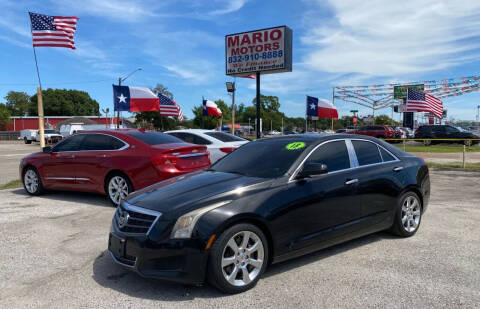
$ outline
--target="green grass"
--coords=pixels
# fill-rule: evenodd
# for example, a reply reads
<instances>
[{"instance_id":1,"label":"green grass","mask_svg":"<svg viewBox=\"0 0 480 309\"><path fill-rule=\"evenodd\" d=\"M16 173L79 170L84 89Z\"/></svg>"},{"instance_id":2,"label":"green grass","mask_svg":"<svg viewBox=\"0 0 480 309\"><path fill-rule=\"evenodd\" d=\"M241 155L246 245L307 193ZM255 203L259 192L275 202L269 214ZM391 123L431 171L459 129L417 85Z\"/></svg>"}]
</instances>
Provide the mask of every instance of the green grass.
<instances>
[{"instance_id":1,"label":"green grass","mask_svg":"<svg viewBox=\"0 0 480 309\"><path fill-rule=\"evenodd\" d=\"M459 153L463 152L463 145L453 144L455 145L433 145L429 146L419 145L411 145L407 144L405 148L406 152L418 152L441 153ZM466 152L480 152L480 147L476 145L470 147L466 147ZM402 150L403 150L403 143L395 144L394 145Z\"/></svg>"},{"instance_id":2,"label":"green grass","mask_svg":"<svg viewBox=\"0 0 480 309\"><path fill-rule=\"evenodd\" d=\"M0 190L16 188L21 187L22 184L20 180L14 180L4 184L0 185Z\"/></svg>"},{"instance_id":3,"label":"green grass","mask_svg":"<svg viewBox=\"0 0 480 309\"><path fill-rule=\"evenodd\" d=\"M426 164L430 167L450 168L458 168L462 169L462 162L442 163L437 163L429 162ZM465 169L480 169L480 163L466 163Z\"/></svg>"}]
</instances>

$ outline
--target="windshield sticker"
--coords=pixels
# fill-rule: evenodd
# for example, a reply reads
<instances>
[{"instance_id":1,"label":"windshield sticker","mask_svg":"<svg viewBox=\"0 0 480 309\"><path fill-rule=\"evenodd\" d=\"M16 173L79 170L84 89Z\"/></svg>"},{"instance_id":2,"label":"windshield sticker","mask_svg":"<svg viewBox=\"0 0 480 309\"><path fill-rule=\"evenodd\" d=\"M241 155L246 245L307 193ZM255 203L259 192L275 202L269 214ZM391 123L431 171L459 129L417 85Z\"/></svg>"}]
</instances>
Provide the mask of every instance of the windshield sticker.
<instances>
[{"instance_id":1,"label":"windshield sticker","mask_svg":"<svg viewBox=\"0 0 480 309\"><path fill-rule=\"evenodd\" d=\"M297 150L305 147L305 142L293 142L288 144L287 143L286 148L288 150Z\"/></svg>"}]
</instances>

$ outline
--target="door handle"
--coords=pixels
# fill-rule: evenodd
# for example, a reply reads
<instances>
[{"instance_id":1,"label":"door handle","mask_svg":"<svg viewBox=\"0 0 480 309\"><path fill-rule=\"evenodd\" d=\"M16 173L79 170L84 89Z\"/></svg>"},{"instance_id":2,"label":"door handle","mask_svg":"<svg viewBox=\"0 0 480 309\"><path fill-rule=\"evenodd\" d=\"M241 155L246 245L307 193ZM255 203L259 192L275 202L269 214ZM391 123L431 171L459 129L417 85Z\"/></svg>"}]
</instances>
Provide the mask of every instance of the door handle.
<instances>
[{"instance_id":1,"label":"door handle","mask_svg":"<svg viewBox=\"0 0 480 309\"><path fill-rule=\"evenodd\" d=\"M95 157L100 158L104 158L109 157L105 154L100 154L102 155L98 155Z\"/></svg>"},{"instance_id":2,"label":"door handle","mask_svg":"<svg viewBox=\"0 0 480 309\"><path fill-rule=\"evenodd\" d=\"M392 170L395 172L398 172L404 169L405 168L401 166L400 167L396 167Z\"/></svg>"},{"instance_id":3,"label":"door handle","mask_svg":"<svg viewBox=\"0 0 480 309\"><path fill-rule=\"evenodd\" d=\"M358 183L358 179L348 179L345 183L345 185L349 185L353 184Z\"/></svg>"}]
</instances>

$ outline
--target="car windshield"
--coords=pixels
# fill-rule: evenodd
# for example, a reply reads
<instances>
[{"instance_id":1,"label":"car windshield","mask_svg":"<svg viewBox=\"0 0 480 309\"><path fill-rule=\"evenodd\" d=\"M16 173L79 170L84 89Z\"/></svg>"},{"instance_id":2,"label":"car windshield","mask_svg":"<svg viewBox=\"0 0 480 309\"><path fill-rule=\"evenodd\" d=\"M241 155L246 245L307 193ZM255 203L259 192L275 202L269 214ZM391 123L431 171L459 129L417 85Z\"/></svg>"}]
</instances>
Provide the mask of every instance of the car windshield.
<instances>
[{"instance_id":1,"label":"car windshield","mask_svg":"<svg viewBox=\"0 0 480 309\"><path fill-rule=\"evenodd\" d=\"M44 133L47 134L59 134L57 131L53 130L44 130Z\"/></svg>"},{"instance_id":2,"label":"car windshield","mask_svg":"<svg viewBox=\"0 0 480 309\"><path fill-rule=\"evenodd\" d=\"M469 132L469 131L461 127L454 127L457 129L461 132Z\"/></svg>"},{"instance_id":3,"label":"car windshield","mask_svg":"<svg viewBox=\"0 0 480 309\"><path fill-rule=\"evenodd\" d=\"M235 136L234 135L222 132L205 132L206 136L207 135L223 142L229 142L242 141L246 141L245 139Z\"/></svg>"},{"instance_id":4,"label":"car windshield","mask_svg":"<svg viewBox=\"0 0 480 309\"><path fill-rule=\"evenodd\" d=\"M303 140L296 140L280 138L276 139L261 140L248 143L239 148L215 163L209 170L222 172L239 174L251 177L270 178L276 178L284 175L295 161L310 144Z\"/></svg>"},{"instance_id":5,"label":"car windshield","mask_svg":"<svg viewBox=\"0 0 480 309\"><path fill-rule=\"evenodd\" d=\"M158 132L130 132L132 133L128 133L128 135L145 143L151 145L165 144L172 143L183 143L185 142L180 139L170 135Z\"/></svg>"}]
</instances>

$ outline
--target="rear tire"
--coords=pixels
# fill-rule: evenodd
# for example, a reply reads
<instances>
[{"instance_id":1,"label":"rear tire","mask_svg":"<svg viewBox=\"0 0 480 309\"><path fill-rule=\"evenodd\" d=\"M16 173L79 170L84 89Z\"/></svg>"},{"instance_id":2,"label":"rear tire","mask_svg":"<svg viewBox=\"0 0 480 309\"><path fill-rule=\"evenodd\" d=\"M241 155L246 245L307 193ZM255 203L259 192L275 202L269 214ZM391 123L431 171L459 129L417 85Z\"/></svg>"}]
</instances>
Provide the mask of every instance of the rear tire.
<instances>
[{"instance_id":1,"label":"rear tire","mask_svg":"<svg viewBox=\"0 0 480 309\"><path fill-rule=\"evenodd\" d=\"M127 197L129 193L133 192L133 187L128 177L124 173L118 172L114 172L108 176L105 182L105 191L110 201L115 207L119 205L121 201Z\"/></svg>"},{"instance_id":2,"label":"rear tire","mask_svg":"<svg viewBox=\"0 0 480 309\"><path fill-rule=\"evenodd\" d=\"M422 212L422 206L419 198L417 194L413 192L409 191L401 195L397 202L397 206L395 214L394 222L391 228L390 227L390 232L399 236L404 237L408 237L412 236L417 232L421 222Z\"/></svg>"},{"instance_id":3,"label":"rear tire","mask_svg":"<svg viewBox=\"0 0 480 309\"><path fill-rule=\"evenodd\" d=\"M23 173L23 185L28 194L35 196L36 196L40 195L44 193L44 190L42 182L40 176L38 172L34 167L30 166L25 169Z\"/></svg>"},{"instance_id":4,"label":"rear tire","mask_svg":"<svg viewBox=\"0 0 480 309\"><path fill-rule=\"evenodd\" d=\"M24 141L24 143L27 144L31 144L32 141L27 139L25 136Z\"/></svg>"},{"instance_id":5,"label":"rear tire","mask_svg":"<svg viewBox=\"0 0 480 309\"><path fill-rule=\"evenodd\" d=\"M243 223L234 225L222 233L215 241L210 250L207 272L207 279L209 283L224 293L232 294L244 292L254 287L265 270L267 265L269 255L267 239L264 234L257 226L250 224Z\"/></svg>"}]
</instances>

